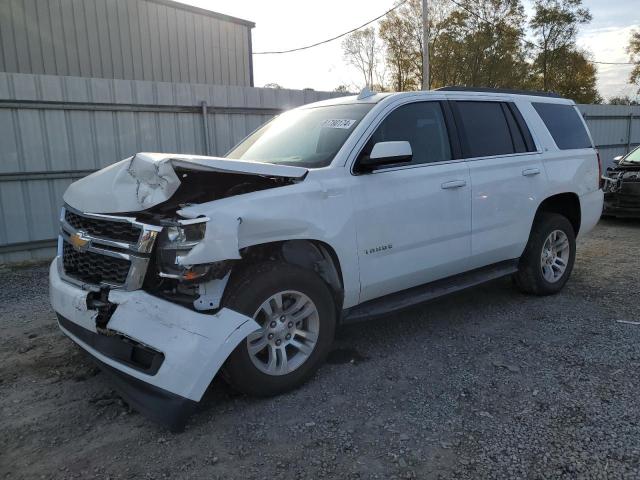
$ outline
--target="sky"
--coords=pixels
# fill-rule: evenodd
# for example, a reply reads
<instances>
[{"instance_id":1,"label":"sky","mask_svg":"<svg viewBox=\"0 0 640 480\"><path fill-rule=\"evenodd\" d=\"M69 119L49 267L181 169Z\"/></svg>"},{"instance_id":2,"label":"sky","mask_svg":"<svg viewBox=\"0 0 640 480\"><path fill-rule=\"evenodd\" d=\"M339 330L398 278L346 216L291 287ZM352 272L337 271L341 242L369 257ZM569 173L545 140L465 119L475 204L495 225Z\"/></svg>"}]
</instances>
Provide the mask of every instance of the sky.
<instances>
[{"instance_id":1,"label":"sky","mask_svg":"<svg viewBox=\"0 0 640 480\"><path fill-rule=\"evenodd\" d=\"M179 0L185 3L256 22L253 32L253 52L289 49L314 43L336 35L360 25L383 13L393 6L394 0L322 0L318 2L298 0ZM312 88L316 90L332 90L343 84L355 89L362 82L357 71L344 63L340 39L330 43L300 52L276 55L254 55L254 84L259 87L269 83L276 83L286 88ZM583 5L590 9L593 19L591 23L582 27L578 36L578 45L590 51L594 60L613 62L628 62L628 56L625 51L632 29L640 29L640 7L637 0L583 0ZM598 88L604 99L620 95L636 96L636 88L626 83L632 66L598 65ZM526 11L531 12L531 0L524 0Z\"/></svg>"}]
</instances>

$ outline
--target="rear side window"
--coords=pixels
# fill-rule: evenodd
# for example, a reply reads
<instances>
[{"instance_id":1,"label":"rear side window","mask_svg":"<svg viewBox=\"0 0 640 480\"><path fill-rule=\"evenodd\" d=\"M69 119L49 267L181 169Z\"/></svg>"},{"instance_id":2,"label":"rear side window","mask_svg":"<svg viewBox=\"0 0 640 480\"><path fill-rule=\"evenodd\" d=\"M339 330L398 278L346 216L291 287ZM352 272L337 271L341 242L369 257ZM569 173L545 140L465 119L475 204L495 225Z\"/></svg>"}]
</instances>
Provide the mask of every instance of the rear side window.
<instances>
[{"instance_id":1,"label":"rear side window","mask_svg":"<svg viewBox=\"0 0 640 480\"><path fill-rule=\"evenodd\" d=\"M456 122L462 133L461 138L464 158L480 157L521 153L534 150L533 143L526 126L514 113L513 108L509 104L502 102L470 101L455 101L453 104L456 117Z\"/></svg>"},{"instance_id":2,"label":"rear side window","mask_svg":"<svg viewBox=\"0 0 640 480\"><path fill-rule=\"evenodd\" d=\"M580 118L579 114L575 107L571 105L556 104L550 103L532 102L533 106L543 121L553 138L558 148L562 150L573 149L591 148L592 145L584 125Z\"/></svg>"}]
</instances>

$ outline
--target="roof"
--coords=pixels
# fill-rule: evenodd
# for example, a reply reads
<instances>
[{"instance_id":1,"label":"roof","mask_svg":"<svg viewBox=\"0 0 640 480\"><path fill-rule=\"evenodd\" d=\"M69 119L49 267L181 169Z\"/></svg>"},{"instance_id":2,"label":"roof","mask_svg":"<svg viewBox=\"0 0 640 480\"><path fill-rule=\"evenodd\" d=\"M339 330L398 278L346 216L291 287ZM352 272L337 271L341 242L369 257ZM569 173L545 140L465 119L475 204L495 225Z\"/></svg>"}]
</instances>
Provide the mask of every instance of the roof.
<instances>
[{"instance_id":1,"label":"roof","mask_svg":"<svg viewBox=\"0 0 640 480\"><path fill-rule=\"evenodd\" d=\"M189 5L179 2L171 0L147 0L147 1L166 6L190 12L195 14L207 16L221 20L246 26L250 28L254 28L255 24L254 22L209 10Z\"/></svg>"}]
</instances>

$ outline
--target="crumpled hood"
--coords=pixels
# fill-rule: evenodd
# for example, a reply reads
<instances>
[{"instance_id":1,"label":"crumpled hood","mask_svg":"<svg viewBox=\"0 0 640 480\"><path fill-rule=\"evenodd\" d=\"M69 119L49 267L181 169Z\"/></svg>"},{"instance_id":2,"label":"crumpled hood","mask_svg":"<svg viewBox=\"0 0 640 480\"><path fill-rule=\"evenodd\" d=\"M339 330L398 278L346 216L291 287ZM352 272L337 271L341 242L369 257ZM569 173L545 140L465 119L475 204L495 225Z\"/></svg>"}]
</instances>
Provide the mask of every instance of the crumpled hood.
<instances>
[{"instance_id":1,"label":"crumpled hood","mask_svg":"<svg viewBox=\"0 0 640 480\"><path fill-rule=\"evenodd\" d=\"M308 173L306 168L212 157L155 153L137 153L133 157L123 160L74 182L66 191L63 197L65 203L80 211L95 213L117 213L141 211L159 204L171 198L181 183L175 172L175 167L196 171L214 171L232 173L254 174L262 176L292 178L302 178Z\"/></svg>"}]
</instances>

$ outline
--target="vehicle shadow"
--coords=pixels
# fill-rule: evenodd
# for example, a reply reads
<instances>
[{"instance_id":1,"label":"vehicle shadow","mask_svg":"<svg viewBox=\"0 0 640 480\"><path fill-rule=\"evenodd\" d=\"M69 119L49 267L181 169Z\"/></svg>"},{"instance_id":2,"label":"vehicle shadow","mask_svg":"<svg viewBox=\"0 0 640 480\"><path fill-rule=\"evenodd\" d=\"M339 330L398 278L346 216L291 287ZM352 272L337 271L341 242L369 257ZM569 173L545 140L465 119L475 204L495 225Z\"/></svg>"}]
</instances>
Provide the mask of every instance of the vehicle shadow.
<instances>
[{"instance_id":1,"label":"vehicle shadow","mask_svg":"<svg viewBox=\"0 0 640 480\"><path fill-rule=\"evenodd\" d=\"M626 217L616 217L605 215L601 216L599 223L605 224L612 227L617 227L615 226L623 227L627 226L632 227L640 227L640 212L638 218Z\"/></svg>"},{"instance_id":2,"label":"vehicle shadow","mask_svg":"<svg viewBox=\"0 0 640 480\"><path fill-rule=\"evenodd\" d=\"M337 330L332 350L329 354L324 366L320 368L317 375L321 378L336 373L332 368L330 373L327 365L338 368L369 361L369 352L381 352L393 345L401 345L406 343L408 332L419 331L425 336L433 335L438 338L447 338L460 328L472 329L477 320L473 312L482 311L495 305L517 302L533 297L524 296L515 289L509 277L505 277L395 312L385 315L339 326ZM198 415L220 409L225 409L231 404L239 400L249 403L278 401L273 398L256 398L245 395L234 390L224 379L222 374L218 373L199 404ZM318 379L312 379L297 390L308 388L310 383Z\"/></svg>"}]
</instances>

